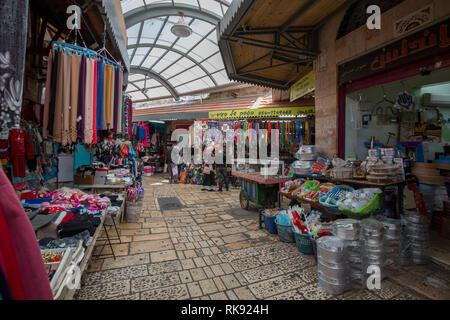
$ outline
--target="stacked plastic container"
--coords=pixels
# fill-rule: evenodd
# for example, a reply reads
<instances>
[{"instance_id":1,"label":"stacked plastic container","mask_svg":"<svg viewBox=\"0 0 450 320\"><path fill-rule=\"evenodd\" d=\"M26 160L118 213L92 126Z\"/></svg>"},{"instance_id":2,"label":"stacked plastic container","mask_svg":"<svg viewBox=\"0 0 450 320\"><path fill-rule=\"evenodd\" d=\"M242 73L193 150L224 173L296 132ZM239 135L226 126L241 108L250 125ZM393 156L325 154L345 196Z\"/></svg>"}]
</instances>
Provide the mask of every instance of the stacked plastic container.
<instances>
[{"instance_id":1,"label":"stacked plastic container","mask_svg":"<svg viewBox=\"0 0 450 320\"><path fill-rule=\"evenodd\" d=\"M402 256L401 254L403 264L411 263L414 264L424 264L428 263L430 254L430 244L429 233L426 216L420 215L412 211L407 213L402 217L403 227Z\"/></svg>"},{"instance_id":2,"label":"stacked plastic container","mask_svg":"<svg viewBox=\"0 0 450 320\"><path fill-rule=\"evenodd\" d=\"M400 263L401 241L401 221L397 219L392 219L385 217L381 217L377 219L383 224L384 232L384 244L386 261L385 264L385 269L388 273L391 272L395 272L399 270Z\"/></svg>"},{"instance_id":3,"label":"stacked plastic container","mask_svg":"<svg viewBox=\"0 0 450 320\"><path fill-rule=\"evenodd\" d=\"M358 220L352 219L341 219L335 221L333 230L334 234L344 241L344 244L347 255L346 259L348 266L348 271L349 283L350 287L355 287L359 288L362 285L364 278L362 259L362 249L360 239L360 224Z\"/></svg>"},{"instance_id":4,"label":"stacked plastic container","mask_svg":"<svg viewBox=\"0 0 450 320\"><path fill-rule=\"evenodd\" d=\"M339 295L346 291L349 287L348 266L346 258L347 257L346 253L344 240L341 239L335 236L325 236L318 239L316 243L317 244L318 266L319 289L323 290L332 295Z\"/></svg>"},{"instance_id":5,"label":"stacked plastic container","mask_svg":"<svg viewBox=\"0 0 450 320\"><path fill-rule=\"evenodd\" d=\"M145 176L152 176L154 173L156 168L152 166L145 166L144 168L144 172Z\"/></svg>"},{"instance_id":6,"label":"stacked plastic container","mask_svg":"<svg viewBox=\"0 0 450 320\"><path fill-rule=\"evenodd\" d=\"M363 270L367 271L369 266L378 266L380 269L381 279L384 279L386 276L386 270L385 272L384 267L386 260L384 238L384 227L382 223L372 218L361 221L361 237L362 241L363 263ZM366 272L364 275L366 276Z\"/></svg>"}]
</instances>

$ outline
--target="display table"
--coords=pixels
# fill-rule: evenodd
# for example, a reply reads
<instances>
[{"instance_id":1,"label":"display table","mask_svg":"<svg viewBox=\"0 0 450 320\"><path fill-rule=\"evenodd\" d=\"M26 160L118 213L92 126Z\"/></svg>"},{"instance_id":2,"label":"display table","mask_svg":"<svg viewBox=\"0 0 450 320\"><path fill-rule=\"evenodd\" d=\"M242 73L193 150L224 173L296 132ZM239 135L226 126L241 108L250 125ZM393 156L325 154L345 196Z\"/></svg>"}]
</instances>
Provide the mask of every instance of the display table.
<instances>
[{"instance_id":1,"label":"display table","mask_svg":"<svg viewBox=\"0 0 450 320\"><path fill-rule=\"evenodd\" d=\"M117 190L124 191L127 187L128 186L124 184L112 185L107 185L95 184L93 185L79 185L78 188L82 190L85 189L90 189L92 193L102 193L106 191L113 190ZM101 192L96 192L99 190L101 190Z\"/></svg>"},{"instance_id":2,"label":"display table","mask_svg":"<svg viewBox=\"0 0 450 320\"><path fill-rule=\"evenodd\" d=\"M312 179L324 182L330 182L339 185L349 185L358 188L379 188L383 192L379 195L380 199L380 209L375 212L374 214L380 213L385 211L385 189L389 187L397 187L397 218L400 218L399 213L403 212L403 189L409 181L397 181L386 183L378 183L360 179L339 179L329 178L322 176L317 176L295 175L295 178ZM278 206L281 206L282 197L285 197L291 200L296 200L300 202L309 203L314 208L336 214L347 214L337 209L321 205L320 203L312 202L302 198L295 197L288 193L278 192Z\"/></svg>"},{"instance_id":3,"label":"display table","mask_svg":"<svg viewBox=\"0 0 450 320\"><path fill-rule=\"evenodd\" d=\"M235 171L232 171L232 175L240 180L241 191L239 196L241 208L248 210L250 201L255 204L263 206L270 209L276 205L276 196L281 184L292 179L288 177L283 177L265 176L258 172L248 173L243 173Z\"/></svg>"}]
</instances>

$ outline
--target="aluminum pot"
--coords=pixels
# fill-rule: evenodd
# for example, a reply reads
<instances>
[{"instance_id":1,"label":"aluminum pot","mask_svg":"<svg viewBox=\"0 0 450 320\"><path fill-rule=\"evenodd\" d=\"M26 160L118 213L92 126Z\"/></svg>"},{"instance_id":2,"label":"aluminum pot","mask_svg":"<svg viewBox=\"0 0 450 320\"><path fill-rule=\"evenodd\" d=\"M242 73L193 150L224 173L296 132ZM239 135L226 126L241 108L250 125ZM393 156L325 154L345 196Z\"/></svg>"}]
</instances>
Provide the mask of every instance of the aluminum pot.
<instances>
[{"instance_id":1,"label":"aluminum pot","mask_svg":"<svg viewBox=\"0 0 450 320\"><path fill-rule=\"evenodd\" d=\"M418 224L422 225L426 225L427 221L427 217L423 215L415 214L410 213L410 214L405 215L405 218L408 223Z\"/></svg>"},{"instance_id":2,"label":"aluminum pot","mask_svg":"<svg viewBox=\"0 0 450 320\"><path fill-rule=\"evenodd\" d=\"M365 263L369 265L380 265L384 264L385 260L385 257L382 255L367 255L364 259Z\"/></svg>"}]
</instances>

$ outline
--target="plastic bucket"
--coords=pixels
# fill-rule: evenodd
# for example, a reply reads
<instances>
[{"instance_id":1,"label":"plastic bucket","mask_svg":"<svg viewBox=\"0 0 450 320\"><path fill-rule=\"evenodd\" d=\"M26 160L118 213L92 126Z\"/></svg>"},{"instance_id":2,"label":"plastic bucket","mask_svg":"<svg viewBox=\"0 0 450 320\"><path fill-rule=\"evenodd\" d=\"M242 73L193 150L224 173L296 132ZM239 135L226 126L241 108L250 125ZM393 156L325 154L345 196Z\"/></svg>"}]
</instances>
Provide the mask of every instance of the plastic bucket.
<instances>
[{"instance_id":1,"label":"plastic bucket","mask_svg":"<svg viewBox=\"0 0 450 320\"><path fill-rule=\"evenodd\" d=\"M291 243L295 242L294 232L292 226L282 225L275 222L276 223L276 227L279 237L281 241Z\"/></svg>"},{"instance_id":2,"label":"plastic bucket","mask_svg":"<svg viewBox=\"0 0 450 320\"><path fill-rule=\"evenodd\" d=\"M312 255L314 254L314 250L313 245L311 241L311 237L308 235L301 234L294 231L296 245L298 250L302 253L308 255Z\"/></svg>"},{"instance_id":3,"label":"plastic bucket","mask_svg":"<svg viewBox=\"0 0 450 320\"><path fill-rule=\"evenodd\" d=\"M264 218L264 222L265 228L269 233L273 234L277 234L277 230L275 221L276 217L277 216L268 216L263 212L262 214Z\"/></svg>"}]
</instances>

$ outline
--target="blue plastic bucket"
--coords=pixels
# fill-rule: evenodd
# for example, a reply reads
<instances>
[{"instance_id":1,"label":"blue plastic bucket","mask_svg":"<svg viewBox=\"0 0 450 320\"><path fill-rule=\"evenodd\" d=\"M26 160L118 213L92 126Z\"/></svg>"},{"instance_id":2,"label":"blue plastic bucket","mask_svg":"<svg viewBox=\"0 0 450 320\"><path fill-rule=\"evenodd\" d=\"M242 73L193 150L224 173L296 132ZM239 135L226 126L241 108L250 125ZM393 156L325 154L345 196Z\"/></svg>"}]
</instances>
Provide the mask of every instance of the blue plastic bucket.
<instances>
[{"instance_id":1,"label":"blue plastic bucket","mask_svg":"<svg viewBox=\"0 0 450 320\"><path fill-rule=\"evenodd\" d=\"M276 217L277 216L267 216L263 211L262 214L264 217L264 222L265 228L269 233L273 234L277 234L277 230L275 221Z\"/></svg>"}]
</instances>

